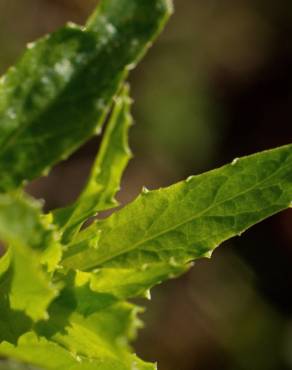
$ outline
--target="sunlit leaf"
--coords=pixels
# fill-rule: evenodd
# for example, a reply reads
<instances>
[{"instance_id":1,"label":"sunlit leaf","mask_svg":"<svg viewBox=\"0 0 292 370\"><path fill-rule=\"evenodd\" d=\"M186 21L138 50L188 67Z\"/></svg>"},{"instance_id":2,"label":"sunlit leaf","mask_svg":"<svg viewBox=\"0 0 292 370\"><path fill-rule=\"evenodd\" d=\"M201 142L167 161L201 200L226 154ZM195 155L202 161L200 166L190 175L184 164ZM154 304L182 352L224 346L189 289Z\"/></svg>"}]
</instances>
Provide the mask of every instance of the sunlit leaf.
<instances>
[{"instance_id":1,"label":"sunlit leaf","mask_svg":"<svg viewBox=\"0 0 292 370\"><path fill-rule=\"evenodd\" d=\"M130 114L130 109L131 101L128 95L128 86L126 86L115 101L114 109L104 135L100 150L96 159L90 176L87 185L75 203L71 206L54 212L54 217L55 221L64 231L67 239L77 231L84 221L97 214L97 212L106 210L114 207L118 205L115 196L120 188L121 177L128 162L131 157L131 153L128 144L128 130L132 123L132 118Z\"/></svg>"}]
</instances>

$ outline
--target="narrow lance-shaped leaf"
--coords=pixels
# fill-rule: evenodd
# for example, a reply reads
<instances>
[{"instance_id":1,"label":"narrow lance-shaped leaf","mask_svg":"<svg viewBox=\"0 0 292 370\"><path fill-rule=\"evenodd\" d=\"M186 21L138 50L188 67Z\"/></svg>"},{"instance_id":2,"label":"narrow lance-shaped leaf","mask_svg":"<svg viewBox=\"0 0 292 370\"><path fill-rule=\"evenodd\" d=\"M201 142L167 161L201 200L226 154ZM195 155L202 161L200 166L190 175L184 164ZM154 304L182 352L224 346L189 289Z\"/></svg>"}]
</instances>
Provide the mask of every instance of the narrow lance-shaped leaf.
<instances>
[{"instance_id":1,"label":"narrow lance-shaped leaf","mask_svg":"<svg viewBox=\"0 0 292 370\"><path fill-rule=\"evenodd\" d=\"M28 46L27 51L16 66L9 69L7 74L0 79L0 192L21 186L24 180L30 180L47 172L51 166L67 156L100 129L113 98L130 70L149 47L151 42L160 31L171 12L170 0L102 0L96 12L92 17L85 28L70 25Z\"/></svg>"},{"instance_id":2,"label":"narrow lance-shaped leaf","mask_svg":"<svg viewBox=\"0 0 292 370\"><path fill-rule=\"evenodd\" d=\"M81 233L87 234L95 232L99 235L96 246L86 245L86 240L69 248L64 257L63 265L73 269L90 270L97 268L106 275L107 281L113 281L110 290L115 291L122 284L116 279L111 280L110 269L133 269L132 281L143 281L149 267L150 271L156 265L160 263L179 266L199 257L210 256L213 250L222 242L234 236L239 235L254 224L290 206L292 197L292 145L282 147L235 160L233 163L198 176L191 177L185 181L164 189L144 193L131 204L104 220L100 221ZM100 280L97 285L103 285Z\"/></svg>"},{"instance_id":3,"label":"narrow lance-shaped leaf","mask_svg":"<svg viewBox=\"0 0 292 370\"><path fill-rule=\"evenodd\" d=\"M64 239L67 240L77 232L84 221L102 211L117 206L118 204L114 197L120 188L121 177L128 162L131 157L131 153L128 144L128 130L132 123L132 118L130 112L131 101L129 97L129 89L126 85L119 96L115 101L114 108L102 140L101 146L87 184L85 188L75 203L71 206L54 212L54 222L64 230Z\"/></svg>"}]
</instances>

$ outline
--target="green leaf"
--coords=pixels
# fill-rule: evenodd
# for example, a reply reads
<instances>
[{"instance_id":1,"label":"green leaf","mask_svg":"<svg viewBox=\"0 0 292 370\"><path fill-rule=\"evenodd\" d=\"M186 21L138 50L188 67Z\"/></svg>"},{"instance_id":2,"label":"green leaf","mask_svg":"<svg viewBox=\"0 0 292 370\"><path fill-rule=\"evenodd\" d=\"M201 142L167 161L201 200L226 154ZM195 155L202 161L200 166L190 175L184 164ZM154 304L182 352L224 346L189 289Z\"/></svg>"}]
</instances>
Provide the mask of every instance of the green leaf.
<instances>
[{"instance_id":1,"label":"green leaf","mask_svg":"<svg viewBox=\"0 0 292 370\"><path fill-rule=\"evenodd\" d=\"M91 290L105 295L106 299L105 304L112 303L112 299L122 299L138 297L142 297L149 298L150 293L149 289L165 280L169 278L173 278L180 275L187 270L190 266L189 264L183 265L177 264L174 258L166 263L158 261L150 264L142 260L137 264L135 261L132 265L124 266L111 266L93 269L90 273L86 272L77 271L77 277L88 284ZM70 260L71 255L76 265L83 262L85 256L91 253L98 246L100 235L100 231L98 228L98 221L96 221L90 226L85 229L77 235L73 242L69 244L64 252L65 260Z\"/></svg>"},{"instance_id":2,"label":"green leaf","mask_svg":"<svg viewBox=\"0 0 292 370\"><path fill-rule=\"evenodd\" d=\"M5 256L0 259L0 310L2 314L0 318L0 327L2 327L0 338L6 334L10 336L8 324L7 330L8 334L4 329L13 316L12 310L22 311L34 320L43 319L47 315L46 311L48 306L58 293L57 287L52 284L49 272L55 268L61 257L61 253L54 230L49 228L42 218L40 203L20 194L6 195L1 194L0 197L0 238L10 248Z\"/></svg>"},{"instance_id":3,"label":"green leaf","mask_svg":"<svg viewBox=\"0 0 292 370\"><path fill-rule=\"evenodd\" d=\"M0 192L20 187L24 180L30 180L48 172L52 165L65 158L89 138L99 131L115 95L129 72L149 47L151 42L162 28L171 12L169 0L103 0L85 29L72 24L30 45L18 64L10 69L0 82Z\"/></svg>"},{"instance_id":4,"label":"green leaf","mask_svg":"<svg viewBox=\"0 0 292 370\"><path fill-rule=\"evenodd\" d=\"M283 147L235 160L230 164L223 167L189 179L167 188L149 192L145 191L131 204L104 220L98 222L82 233L89 234L95 231L98 236L96 240L96 245L86 245L86 237L82 243L72 245L64 255L63 265L69 268L84 270L116 268L126 269L131 268L140 269L140 274L157 263L175 264L183 265L191 260L201 257L210 256L213 250L222 242L234 236L239 235L251 226L272 215L290 206L292 197L292 144Z\"/></svg>"},{"instance_id":5,"label":"green leaf","mask_svg":"<svg viewBox=\"0 0 292 370\"><path fill-rule=\"evenodd\" d=\"M134 368L138 370L155 370L155 365L145 363L129 352L128 343L128 336L132 337L138 323L136 318L137 310L135 306L125 303L119 303L106 308L86 317L73 310L68 303L68 297L66 293L58 299L51 309L55 314L50 321L41 323L36 327L37 333L31 332L24 335L19 339L16 347L7 342L0 344L0 354L39 366L45 369L59 370L64 369L89 370L93 369L104 370L130 370Z\"/></svg>"},{"instance_id":6,"label":"green leaf","mask_svg":"<svg viewBox=\"0 0 292 370\"><path fill-rule=\"evenodd\" d=\"M143 362L134 356L128 356L126 365L119 359L113 356L104 356L98 359L79 356L71 352L54 342L48 340L43 337L38 337L33 333L29 333L20 338L18 345L14 346L6 342L0 344L0 353L6 356L15 358L21 361L33 364L47 370L131 370L154 370L156 369L155 365L147 364Z\"/></svg>"},{"instance_id":7,"label":"green leaf","mask_svg":"<svg viewBox=\"0 0 292 370\"><path fill-rule=\"evenodd\" d=\"M87 281L82 274L76 273L66 277L66 285L59 295L51 305L49 311L49 320L39 322L19 338L17 342L6 339L0 345L0 355L14 358L40 367L44 369L69 369L130 370L155 370L155 365L145 363L132 354L128 341L135 338L137 329L141 327L141 323L137 316L141 311L140 307L124 302L119 302L103 294L97 293L91 290Z\"/></svg>"},{"instance_id":8,"label":"green leaf","mask_svg":"<svg viewBox=\"0 0 292 370\"><path fill-rule=\"evenodd\" d=\"M21 193L17 193L13 194L0 194L0 238L5 242L28 245L33 248L41 250L45 249L52 239L52 231L48 227L46 230L41 214L41 204L37 201Z\"/></svg>"},{"instance_id":9,"label":"green leaf","mask_svg":"<svg viewBox=\"0 0 292 370\"><path fill-rule=\"evenodd\" d=\"M142 265L139 264L137 267L119 267L95 269L92 273L78 271L79 276L85 281L88 281L91 290L95 292L112 295L117 299L123 300L123 299L140 297L150 299L150 289L154 286L159 284L167 279L171 279L180 275L188 270L191 264L183 265L172 263L167 263L160 262Z\"/></svg>"},{"instance_id":10,"label":"green leaf","mask_svg":"<svg viewBox=\"0 0 292 370\"><path fill-rule=\"evenodd\" d=\"M54 220L56 224L63 229L65 234L64 239L69 239L80 227L85 221L98 212L117 206L118 204L114 197L119 189L122 175L128 162L131 157L131 153L128 144L128 130L132 123L132 118L130 114L130 109L131 101L129 97L129 89L126 85L119 96L115 101L114 108L110 120L106 129L100 149L87 184L85 188L75 203L71 206L54 212Z\"/></svg>"}]
</instances>

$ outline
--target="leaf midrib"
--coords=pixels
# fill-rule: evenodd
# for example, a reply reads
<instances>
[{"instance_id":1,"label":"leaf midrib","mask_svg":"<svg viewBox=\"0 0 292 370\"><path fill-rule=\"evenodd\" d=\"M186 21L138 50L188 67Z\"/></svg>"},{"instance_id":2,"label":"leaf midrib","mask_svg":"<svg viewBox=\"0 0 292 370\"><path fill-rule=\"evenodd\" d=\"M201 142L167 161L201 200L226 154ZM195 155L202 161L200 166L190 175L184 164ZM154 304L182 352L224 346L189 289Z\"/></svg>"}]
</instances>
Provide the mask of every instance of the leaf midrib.
<instances>
[{"instance_id":1,"label":"leaf midrib","mask_svg":"<svg viewBox=\"0 0 292 370\"><path fill-rule=\"evenodd\" d=\"M287 164L279 168L273 173L263 180L258 182L246 190L239 193L235 196L229 198L217 203L213 204L203 211L195 216L189 218L174 226L168 228L154 235L147 239L140 241L129 248L123 250L109 257L107 256L102 259L100 259L97 263L92 266L86 268L92 268L116 258L122 255L130 252L135 249L139 248L140 246L153 240L163 235L188 223L201 217L213 208L219 206L251 191L260 185L262 185L266 182L272 179L278 172L283 171L292 165L288 162Z\"/></svg>"}]
</instances>

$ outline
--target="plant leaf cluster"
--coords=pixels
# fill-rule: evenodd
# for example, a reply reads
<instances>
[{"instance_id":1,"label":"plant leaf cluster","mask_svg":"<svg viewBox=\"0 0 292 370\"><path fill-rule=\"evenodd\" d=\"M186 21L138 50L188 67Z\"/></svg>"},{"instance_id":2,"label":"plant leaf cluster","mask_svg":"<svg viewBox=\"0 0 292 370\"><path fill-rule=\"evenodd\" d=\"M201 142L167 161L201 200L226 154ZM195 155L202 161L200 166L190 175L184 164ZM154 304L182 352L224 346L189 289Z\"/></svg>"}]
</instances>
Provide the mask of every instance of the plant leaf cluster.
<instances>
[{"instance_id":1,"label":"plant leaf cluster","mask_svg":"<svg viewBox=\"0 0 292 370\"><path fill-rule=\"evenodd\" d=\"M188 179L166 188L152 191L146 189L130 204L102 220L95 219L88 227L86 223L100 212L117 207L116 194L119 190L122 174L131 156L128 141L128 131L132 123L129 87L125 82L130 71L143 56L163 27L172 12L171 0L102 0L84 27L70 24L28 46L26 51L15 67L11 67L0 81L0 238L7 250L0 260L0 355L8 360L0 363L0 369L103 370L155 370L157 365L146 363L133 354L129 342L135 338L136 332L142 325L138 317L141 308L129 302L132 297L148 297L151 288L167 279L175 277L188 270L195 259L209 256L220 243L243 232L253 225L291 205L292 195L292 146L289 145L236 160L223 167ZM65 159L89 138L99 133L106 123L102 142L87 183L77 200L67 207L44 213L40 202L25 194L24 187L27 182L47 173L57 163Z\"/></svg>"}]
</instances>

